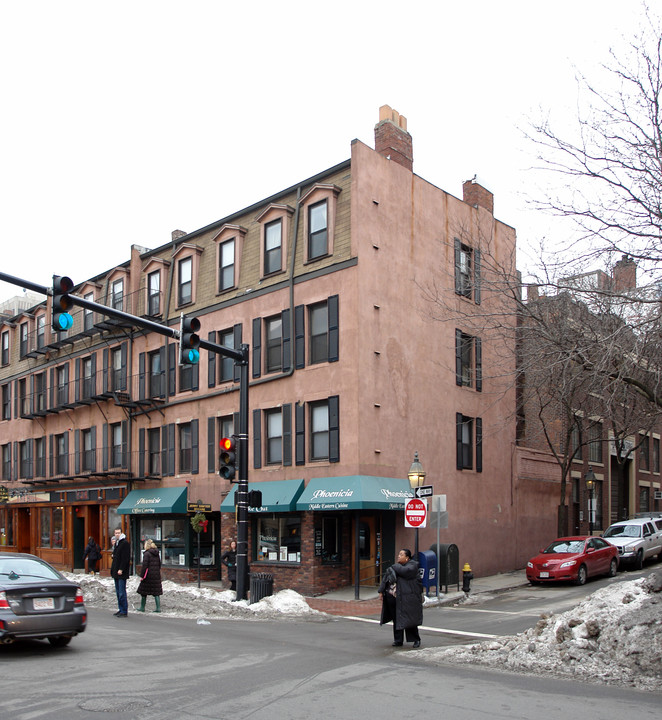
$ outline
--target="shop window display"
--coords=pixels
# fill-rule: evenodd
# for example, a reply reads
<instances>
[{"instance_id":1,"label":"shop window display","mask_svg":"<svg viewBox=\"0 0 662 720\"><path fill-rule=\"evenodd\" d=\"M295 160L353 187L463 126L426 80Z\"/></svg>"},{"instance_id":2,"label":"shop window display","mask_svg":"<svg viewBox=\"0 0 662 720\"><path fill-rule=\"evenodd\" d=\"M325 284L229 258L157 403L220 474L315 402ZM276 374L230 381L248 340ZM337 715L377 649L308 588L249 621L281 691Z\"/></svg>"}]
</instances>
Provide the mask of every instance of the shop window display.
<instances>
[{"instance_id":1,"label":"shop window display","mask_svg":"<svg viewBox=\"0 0 662 720\"><path fill-rule=\"evenodd\" d=\"M271 562L301 562L301 520L299 516L286 516L284 517L270 517L258 518L256 522L256 560Z\"/></svg>"}]
</instances>

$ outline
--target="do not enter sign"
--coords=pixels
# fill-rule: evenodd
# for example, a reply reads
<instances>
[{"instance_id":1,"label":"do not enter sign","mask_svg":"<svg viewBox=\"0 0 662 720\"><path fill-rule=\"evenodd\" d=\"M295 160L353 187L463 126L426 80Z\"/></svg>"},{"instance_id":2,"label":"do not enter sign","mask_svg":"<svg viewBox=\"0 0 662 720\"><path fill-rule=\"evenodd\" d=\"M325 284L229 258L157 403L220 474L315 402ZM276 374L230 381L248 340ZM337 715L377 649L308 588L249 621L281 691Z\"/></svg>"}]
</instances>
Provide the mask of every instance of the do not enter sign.
<instances>
[{"instance_id":1,"label":"do not enter sign","mask_svg":"<svg viewBox=\"0 0 662 720\"><path fill-rule=\"evenodd\" d=\"M426 500L415 498L411 498L407 503L405 507L405 527L416 528L422 528L426 527L427 511L427 504Z\"/></svg>"}]
</instances>

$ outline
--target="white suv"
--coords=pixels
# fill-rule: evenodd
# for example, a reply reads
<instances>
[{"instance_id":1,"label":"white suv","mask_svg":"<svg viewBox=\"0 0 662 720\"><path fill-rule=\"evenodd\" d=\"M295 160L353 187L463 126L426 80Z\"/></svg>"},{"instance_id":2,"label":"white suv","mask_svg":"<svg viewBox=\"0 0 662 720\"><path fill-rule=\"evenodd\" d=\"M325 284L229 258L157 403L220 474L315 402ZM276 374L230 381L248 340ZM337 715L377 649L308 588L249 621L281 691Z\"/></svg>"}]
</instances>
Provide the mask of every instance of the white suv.
<instances>
[{"instance_id":1,"label":"white suv","mask_svg":"<svg viewBox=\"0 0 662 720\"><path fill-rule=\"evenodd\" d=\"M633 563L638 570L642 568L644 560L656 556L662 561L662 518L647 517L617 522L608 527L602 536L607 540L618 547L620 560Z\"/></svg>"}]
</instances>

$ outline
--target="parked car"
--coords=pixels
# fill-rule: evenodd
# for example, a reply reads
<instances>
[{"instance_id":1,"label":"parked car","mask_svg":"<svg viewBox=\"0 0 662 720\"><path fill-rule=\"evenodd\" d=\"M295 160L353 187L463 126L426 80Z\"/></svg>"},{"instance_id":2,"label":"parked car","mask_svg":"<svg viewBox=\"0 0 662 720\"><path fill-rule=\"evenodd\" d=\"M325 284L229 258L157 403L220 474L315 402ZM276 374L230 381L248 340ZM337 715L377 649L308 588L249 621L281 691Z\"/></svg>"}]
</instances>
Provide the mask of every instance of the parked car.
<instances>
[{"instance_id":1,"label":"parked car","mask_svg":"<svg viewBox=\"0 0 662 720\"><path fill-rule=\"evenodd\" d=\"M62 647L68 644L73 637L86 629L87 615L81 588L66 578L49 564L36 556L20 553L0 553L0 642L7 644L24 639L47 639L54 647Z\"/></svg>"},{"instance_id":2,"label":"parked car","mask_svg":"<svg viewBox=\"0 0 662 720\"><path fill-rule=\"evenodd\" d=\"M649 517L617 522L609 526L602 536L608 541L618 547L621 561L632 563L637 569L641 569L645 560L657 556L662 562L662 518L654 517Z\"/></svg>"},{"instance_id":3,"label":"parked car","mask_svg":"<svg viewBox=\"0 0 662 720\"><path fill-rule=\"evenodd\" d=\"M618 548L599 537L574 536L557 539L528 562L526 571L527 579L531 584L555 581L571 581L579 585L584 585L589 577L606 574L612 577L616 575L619 563L619 553Z\"/></svg>"}]
</instances>

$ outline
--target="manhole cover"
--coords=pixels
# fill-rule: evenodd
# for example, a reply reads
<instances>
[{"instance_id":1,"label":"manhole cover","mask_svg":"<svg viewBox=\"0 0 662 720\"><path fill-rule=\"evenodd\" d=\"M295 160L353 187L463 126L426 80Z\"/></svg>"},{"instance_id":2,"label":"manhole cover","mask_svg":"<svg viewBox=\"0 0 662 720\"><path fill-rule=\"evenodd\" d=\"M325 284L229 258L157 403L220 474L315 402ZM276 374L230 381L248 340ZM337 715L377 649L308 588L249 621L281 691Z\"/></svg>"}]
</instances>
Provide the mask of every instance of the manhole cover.
<instances>
[{"instance_id":1,"label":"manhole cover","mask_svg":"<svg viewBox=\"0 0 662 720\"><path fill-rule=\"evenodd\" d=\"M101 697L99 698L91 698L79 704L79 708L85 710L95 712L130 712L139 710L153 705L149 700L142 698L124 698L120 699L109 697Z\"/></svg>"}]
</instances>

